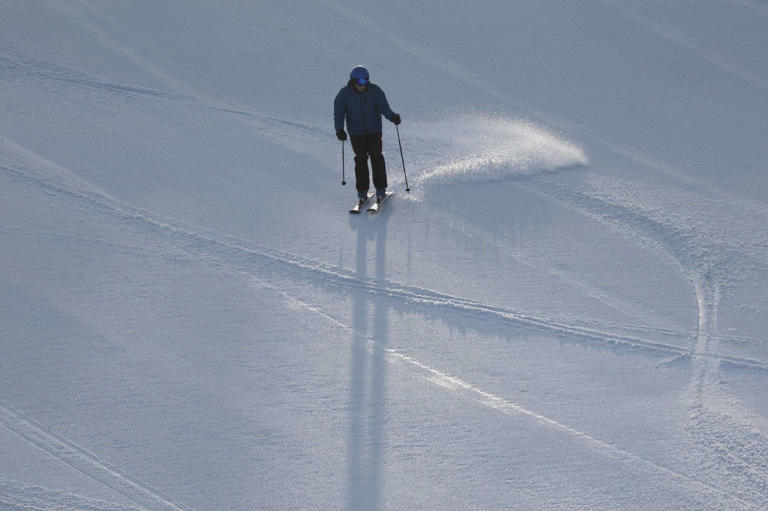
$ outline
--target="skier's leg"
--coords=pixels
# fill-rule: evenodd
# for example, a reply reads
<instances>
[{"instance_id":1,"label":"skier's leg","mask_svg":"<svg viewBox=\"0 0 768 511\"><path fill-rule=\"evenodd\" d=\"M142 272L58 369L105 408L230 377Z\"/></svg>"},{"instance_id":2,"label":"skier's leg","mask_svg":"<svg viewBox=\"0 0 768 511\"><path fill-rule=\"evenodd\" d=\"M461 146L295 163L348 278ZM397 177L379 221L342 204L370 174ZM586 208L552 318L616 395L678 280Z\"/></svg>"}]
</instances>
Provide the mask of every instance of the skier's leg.
<instances>
[{"instance_id":1,"label":"skier's leg","mask_svg":"<svg viewBox=\"0 0 768 511\"><path fill-rule=\"evenodd\" d=\"M382 152L382 133L369 134L368 141L368 148L371 160L371 164L373 177L373 182L378 194L382 196L387 187L386 165L384 156Z\"/></svg>"},{"instance_id":2,"label":"skier's leg","mask_svg":"<svg viewBox=\"0 0 768 511\"><path fill-rule=\"evenodd\" d=\"M356 185L356 189L358 193L358 197L363 198L365 197L370 186L369 172L367 163L368 157L366 135L350 135L351 144L354 152Z\"/></svg>"}]
</instances>

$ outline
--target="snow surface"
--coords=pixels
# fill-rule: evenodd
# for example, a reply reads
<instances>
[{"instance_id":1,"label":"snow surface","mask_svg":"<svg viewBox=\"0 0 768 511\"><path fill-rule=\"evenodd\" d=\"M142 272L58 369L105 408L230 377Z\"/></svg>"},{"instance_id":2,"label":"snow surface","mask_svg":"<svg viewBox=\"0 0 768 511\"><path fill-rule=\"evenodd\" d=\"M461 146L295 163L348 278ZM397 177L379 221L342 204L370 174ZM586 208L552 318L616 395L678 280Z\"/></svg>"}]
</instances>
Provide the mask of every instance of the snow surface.
<instances>
[{"instance_id":1,"label":"snow surface","mask_svg":"<svg viewBox=\"0 0 768 511\"><path fill-rule=\"evenodd\" d=\"M764 0L406 1L192 1L2 0L0 12L0 510L223 510L768 509L768 4ZM404 121L399 129L412 193L406 194L395 127L385 122L384 140L392 198L378 215L349 216L355 189L341 186L341 147L333 135L332 100L352 66L363 62ZM347 172L351 182L351 149L346 145Z\"/></svg>"}]
</instances>

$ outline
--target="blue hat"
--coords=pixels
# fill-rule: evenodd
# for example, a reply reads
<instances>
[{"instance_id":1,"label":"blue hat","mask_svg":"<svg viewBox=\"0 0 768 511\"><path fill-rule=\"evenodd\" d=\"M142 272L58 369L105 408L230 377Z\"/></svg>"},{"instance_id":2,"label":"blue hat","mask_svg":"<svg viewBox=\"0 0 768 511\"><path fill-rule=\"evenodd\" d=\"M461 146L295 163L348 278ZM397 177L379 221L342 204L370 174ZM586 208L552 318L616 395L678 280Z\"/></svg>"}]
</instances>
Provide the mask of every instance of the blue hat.
<instances>
[{"instance_id":1,"label":"blue hat","mask_svg":"<svg viewBox=\"0 0 768 511\"><path fill-rule=\"evenodd\" d=\"M356 66L350 73L350 77L353 81L359 85L367 85L369 82L369 72L365 67L361 66Z\"/></svg>"}]
</instances>

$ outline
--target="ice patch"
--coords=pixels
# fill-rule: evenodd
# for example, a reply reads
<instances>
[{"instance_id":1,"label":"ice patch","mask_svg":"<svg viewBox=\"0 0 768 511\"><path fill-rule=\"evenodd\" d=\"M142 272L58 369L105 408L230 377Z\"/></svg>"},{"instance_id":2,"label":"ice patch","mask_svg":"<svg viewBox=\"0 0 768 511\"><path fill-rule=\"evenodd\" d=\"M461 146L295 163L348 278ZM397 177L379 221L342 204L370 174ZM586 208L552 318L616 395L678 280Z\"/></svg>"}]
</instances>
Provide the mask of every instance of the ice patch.
<instances>
[{"instance_id":1,"label":"ice patch","mask_svg":"<svg viewBox=\"0 0 768 511\"><path fill-rule=\"evenodd\" d=\"M419 142L423 156L415 162L416 174L413 179L420 185L494 181L570 168L588 164L588 158L582 148L555 135L545 128L529 122L486 115L467 115L455 119L432 123L422 123L416 128L421 138Z\"/></svg>"}]
</instances>

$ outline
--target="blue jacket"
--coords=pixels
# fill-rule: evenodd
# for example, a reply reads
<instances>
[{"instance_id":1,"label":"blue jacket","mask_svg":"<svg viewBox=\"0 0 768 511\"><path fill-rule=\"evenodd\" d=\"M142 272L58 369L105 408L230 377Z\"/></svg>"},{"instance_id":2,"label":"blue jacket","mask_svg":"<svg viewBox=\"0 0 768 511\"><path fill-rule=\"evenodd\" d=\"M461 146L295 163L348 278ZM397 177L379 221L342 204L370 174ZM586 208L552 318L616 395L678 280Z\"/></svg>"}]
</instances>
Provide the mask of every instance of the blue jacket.
<instances>
[{"instance_id":1,"label":"blue jacket","mask_svg":"<svg viewBox=\"0 0 768 511\"><path fill-rule=\"evenodd\" d=\"M389 106L383 90L371 82L363 93L359 93L350 82L340 90L334 101L334 118L335 128L337 132L344 129L344 122L346 118L347 131L352 135L382 132L382 115L391 121L394 113Z\"/></svg>"}]
</instances>

